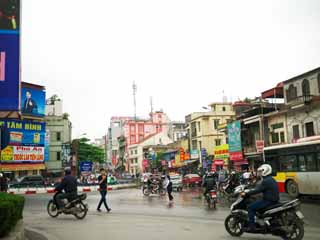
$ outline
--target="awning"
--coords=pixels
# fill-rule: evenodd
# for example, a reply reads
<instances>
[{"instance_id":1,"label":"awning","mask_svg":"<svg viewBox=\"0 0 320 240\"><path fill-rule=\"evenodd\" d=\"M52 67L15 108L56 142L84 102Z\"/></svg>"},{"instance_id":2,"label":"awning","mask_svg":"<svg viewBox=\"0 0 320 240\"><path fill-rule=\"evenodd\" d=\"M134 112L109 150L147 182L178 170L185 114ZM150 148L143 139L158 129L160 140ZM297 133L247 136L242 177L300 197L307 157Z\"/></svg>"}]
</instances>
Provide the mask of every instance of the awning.
<instances>
[{"instance_id":1,"label":"awning","mask_svg":"<svg viewBox=\"0 0 320 240\"><path fill-rule=\"evenodd\" d=\"M282 82L278 84L277 85L276 87L263 92L262 94L262 98L264 99L269 98L284 98L283 88L283 84Z\"/></svg>"},{"instance_id":2,"label":"awning","mask_svg":"<svg viewBox=\"0 0 320 240\"><path fill-rule=\"evenodd\" d=\"M40 164L34 164L24 163L26 164L20 163L22 164L0 164L0 170L3 171L20 171L37 170L43 170L47 167L44 166L46 165L42 163Z\"/></svg>"},{"instance_id":3,"label":"awning","mask_svg":"<svg viewBox=\"0 0 320 240\"><path fill-rule=\"evenodd\" d=\"M248 161L244 160L240 161L233 161L233 163L235 166L248 165L249 164Z\"/></svg>"}]
</instances>

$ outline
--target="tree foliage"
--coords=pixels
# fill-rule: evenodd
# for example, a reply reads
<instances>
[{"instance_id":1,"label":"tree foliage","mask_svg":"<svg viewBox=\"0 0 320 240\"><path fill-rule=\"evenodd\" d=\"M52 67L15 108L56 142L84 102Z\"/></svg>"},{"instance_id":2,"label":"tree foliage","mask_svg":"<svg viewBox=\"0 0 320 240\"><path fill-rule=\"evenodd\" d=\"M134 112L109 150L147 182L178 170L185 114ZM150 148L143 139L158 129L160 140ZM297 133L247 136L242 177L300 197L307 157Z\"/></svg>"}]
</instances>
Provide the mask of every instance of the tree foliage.
<instances>
[{"instance_id":1,"label":"tree foliage","mask_svg":"<svg viewBox=\"0 0 320 240\"><path fill-rule=\"evenodd\" d=\"M89 143L90 141L90 139L86 138L82 138L77 140L78 142L78 155L79 161L86 161L97 162L101 163L105 162L105 156L104 149L102 149L94 145Z\"/></svg>"}]
</instances>

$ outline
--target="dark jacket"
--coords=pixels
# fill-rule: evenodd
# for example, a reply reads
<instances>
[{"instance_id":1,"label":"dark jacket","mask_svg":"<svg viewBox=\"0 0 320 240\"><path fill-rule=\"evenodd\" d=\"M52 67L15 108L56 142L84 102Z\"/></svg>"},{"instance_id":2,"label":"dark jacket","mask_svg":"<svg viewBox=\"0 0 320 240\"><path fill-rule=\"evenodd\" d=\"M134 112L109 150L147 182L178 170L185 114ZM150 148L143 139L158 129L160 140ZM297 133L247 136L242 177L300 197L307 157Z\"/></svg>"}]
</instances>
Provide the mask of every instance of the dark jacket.
<instances>
[{"instance_id":1,"label":"dark jacket","mask_svg":"<svg viewBox=\"0 0 320 240\"><path fill-rule=\"evenodd\" d=\"M267 201L276 202L278 202L280 198L279 197L279 191L277 183L272 177L271 175L264 177L261 183L253 190L248 193L248 195L254 195L259 193L263 193L263 199Z\"/></svg>"},{"instance_id":2,"label":"dark jacket","mask_svg":"<svg viewBox=\"0 0 320 240\"><path fill-rule=\"evenodd\" d=\"M38 107L36 103L33 99L29 98L31 99L26 99L24 102L23 108L22 112L27 113L37 113L37 111Z\"/></svg>"},{"instance_id":3,"label":"dark jacket","mask_svg":"<svg viewBox=\"0 0 320 240\"><path fill-rule=\"evenodd\" d=\"M60 191L64 190L65 193L77 193L77 182L76 178L70 175L68 175L64 177L62 181L55 189L55 190L60 192Z\"/></svg>"},{"instance_id":4,"label":"dark jacket","mask_svg":"<svg viewBox=\"0 0 320 240\"><path fill-rule=\"evenodd\" d=\"M108 177L106 175L106 179L105 177L104 181L102 181L102 176L101 174L98 178L99 185L100 191L107 191L107 181Z\"/></svg>"},{"instance_id":5,"label":"dark jacket","mask_svg":"<svg viewBox=\"0 0 320 240\"><path fill-rule=\"evenodd\" d=\"M216 176L214 175L207 175L206 177L205 175L203 186L207 188L208 189L213 189L216 185Z\"/></svg>"}]
</instances>

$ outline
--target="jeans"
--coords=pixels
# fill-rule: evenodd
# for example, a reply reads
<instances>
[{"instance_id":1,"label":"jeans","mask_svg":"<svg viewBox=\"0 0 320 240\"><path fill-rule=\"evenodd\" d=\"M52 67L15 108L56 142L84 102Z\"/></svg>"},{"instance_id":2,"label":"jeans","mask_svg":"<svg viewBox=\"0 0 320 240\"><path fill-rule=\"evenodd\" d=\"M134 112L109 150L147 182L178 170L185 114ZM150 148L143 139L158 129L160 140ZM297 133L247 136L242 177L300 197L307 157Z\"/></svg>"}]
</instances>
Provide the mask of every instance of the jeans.
<instances>
[{"instance_id":1,"label":"jeans","mask_svg":"<svg viewBox=\"0 0 320 240\"><path fill-rule=\"evenodd\" d=\"M55 199L59 209L63 209L64 208L64 204L63 199L68 199L69 202L76 198L77 196L77 194L75 193L61 193L56 195L56 199Z\"/></svg>"},{"instance_id":2,"label":"jeans","mask_svg":"<svg viewBox=\"0 0 320 240\"><path fill-rule=\"evenodd\" d=\"M100 208L102 204L103 203L106 209L109 210L110 210L110 209L107 204L106 199L107 191L105 190L100 190L101 198L99 203L97 209L101 209Z\"/></svg>"},{"instance_id":3,"label":"jeans","mask_svg":"<svg viewBox=\"0 0 320 240\"><path fill-rule=\"evenodd\" d=\"M172 195L172 189L173 191L172 187L172 184L169 184L169 186L167 188L168 195L169 199L169 201L172 201L174 199Z\"/></svg>"},{"instance_id":4,"label":"jeans","mask_svg":"<svg viewBox=\"0 0 320 240\"><path fill-rule=\"evenodd\" d=\"M255 217L256 211L267 207L272 205L276 203L275 202L264 200L259 200L249 205L248 210L249 220L249 224L250 226L254 225L255 221Z\"/></svg>"}]
</instances>

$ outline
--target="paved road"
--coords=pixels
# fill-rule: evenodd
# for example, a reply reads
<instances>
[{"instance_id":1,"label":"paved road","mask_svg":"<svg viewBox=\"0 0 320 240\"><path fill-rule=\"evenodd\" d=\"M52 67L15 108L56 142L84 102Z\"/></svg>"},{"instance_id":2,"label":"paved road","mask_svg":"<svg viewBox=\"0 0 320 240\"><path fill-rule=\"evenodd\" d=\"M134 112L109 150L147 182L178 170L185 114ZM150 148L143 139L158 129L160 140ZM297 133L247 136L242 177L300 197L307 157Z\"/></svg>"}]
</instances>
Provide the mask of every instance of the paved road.
<instances>
[{"instance_id":1,"label":"paved road","mask_svg":"<svg viewBox=\"0 0 320 240\"><path fill-rule=\"evenodd\" d=\"M87 217L83 220L77 220L72 216L63 215L55 219L49 217L46 212L46 205L51 196L47 194L39 195L27 196L24 216L24 220L27 226L41 231L47 233L48 238L54 240L80 239L90 240L107 238L115 240L119 239L142 240L146 239L150 240L165 239L181 239L186 240L200 238L202 240L227 239L235 239L228 235L224 229L223 222L229 211L227 207L219 205L217 210L208 210L202 201L198 192L191 192L175 193L175 204L170 208L165 197L162 198L157 196L147 197L142 196L141 191L136 189L130 189L110 192L108 200L112 209L111 213L103 212L99 213L95 211L99 197L98 193L90 193L87 200L90 210ZM302 210L306 216L306 232L305 239L319 239L320 229L320 203L307 203L302 205ZM245 240L252 239L279 239L269 236L244 234L241 238Z\"/></svg>"}]
</instances>

